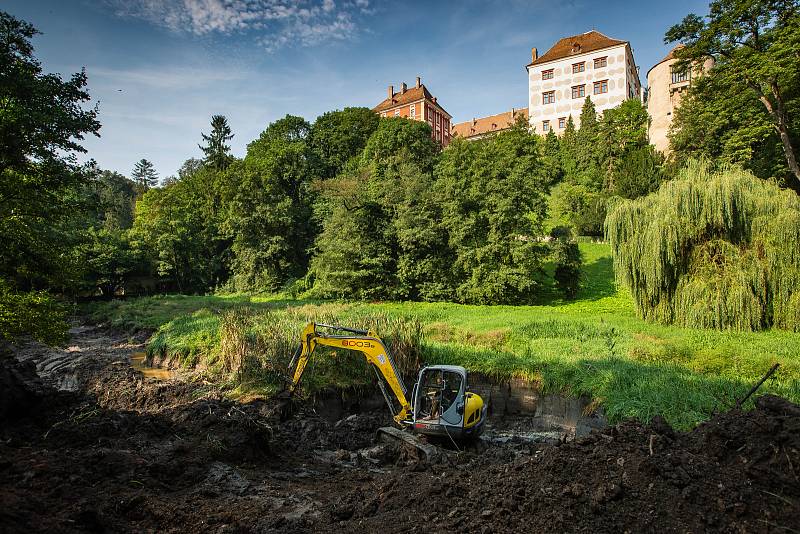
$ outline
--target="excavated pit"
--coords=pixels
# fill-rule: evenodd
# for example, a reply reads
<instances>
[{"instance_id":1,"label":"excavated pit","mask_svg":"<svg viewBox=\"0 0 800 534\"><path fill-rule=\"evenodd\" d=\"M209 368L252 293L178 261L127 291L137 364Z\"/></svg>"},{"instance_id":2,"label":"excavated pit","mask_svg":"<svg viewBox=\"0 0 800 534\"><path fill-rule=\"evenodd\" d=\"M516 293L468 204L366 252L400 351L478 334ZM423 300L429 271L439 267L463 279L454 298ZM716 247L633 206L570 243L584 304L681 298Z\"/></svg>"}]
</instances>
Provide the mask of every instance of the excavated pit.
<instances>
[{"instance_id":1,"label":"excavated pit","mask_svg":"<svg viewBox=\"0 0 800 534\"><path fill-rule=\"evenodd\" d=\"M583 397L578 398L555 395L542 395L536 385L526 380L498 381L473 373L470 377L470 390L480 395L488 405L486 429L480 439L487 446L514 443L553 443L567 441L587 435L593 430L603 429L608 425L601 408L596 408L589 398ZM331 421L336 421L354 414L386 411L385 400L376 388L372 391L356 391L326 390L314 396L311 402L315 413Z\"/></svg>"},{"instance_id":2,"label":"excavated pit","mask_svg":"<svg viewBox=\"0 0 800 534\"><path fill-rule=\"evenodd\" d=\"M733 411L716 416L690 433L675 432L659 418L647 426L632 421L585 433L593 425L602 426L601 414L589 414L586 400L532 396L527 384L488 384L482 392L479 379L471 385L494 404L486 439L463 450L450 449L435 463L425 462L404 450L375 442L375 430L389 421L380 396L334 393L340 400L318 399L289 413L277 401L233 402L213 386L174 374L169 381L146 378L130 366L130 357L143 343L97 329L77 329L66 351L28 344L0 362L0 530L11 532L49 531L58 532L406 532L410 530L498 532L538 531L543 532L791 532L800 522L800 407L777 397L761 396L752 412ZM528 432L559 432L554 444L519 438ZM563 436L573 429L576 438L565 442Z\"/></svg>"}]
</instances>

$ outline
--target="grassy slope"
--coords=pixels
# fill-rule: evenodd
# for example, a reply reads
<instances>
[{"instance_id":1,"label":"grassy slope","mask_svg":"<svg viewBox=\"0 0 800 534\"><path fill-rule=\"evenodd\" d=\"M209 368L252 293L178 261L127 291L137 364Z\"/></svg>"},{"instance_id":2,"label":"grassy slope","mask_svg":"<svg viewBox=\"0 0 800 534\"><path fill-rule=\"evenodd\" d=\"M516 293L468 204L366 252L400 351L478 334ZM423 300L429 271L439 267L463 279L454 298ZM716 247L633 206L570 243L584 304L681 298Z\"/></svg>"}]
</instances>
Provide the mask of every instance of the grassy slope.
<instances>
[{"instance_id":1,"label":"grassy slope","mask_svg":"<svg viewBox=\"0 0 800 534\"><path fill-rule=\"evenodd\" d=\"M373 303L338 304L245 297L154 297L97 305L93 310L96 318L110 320L118 326L161 329L152 339L153 347L195 358L215 353L218 342L219 310L246 304L264 313L306 306L310 312L334 316L342 322L377 313L418 318L426 327L425 356L430 363L454 363L501 378L524 376L538 381L544 391L591 395L601 402L612 422L628 416L646 420L661 413L674 425L685 429L706 418L712 410L724 408L724 403L741 396L774 362L782 363L776 378L762 388L800 402L800 335L777 331L750 333L697 330L646 323L636 318L630 296L615 287L609 247L602 244L583 243L585 281L578 300L538 306L474 306L440 303Z\"/></svg>"}]
</instances>

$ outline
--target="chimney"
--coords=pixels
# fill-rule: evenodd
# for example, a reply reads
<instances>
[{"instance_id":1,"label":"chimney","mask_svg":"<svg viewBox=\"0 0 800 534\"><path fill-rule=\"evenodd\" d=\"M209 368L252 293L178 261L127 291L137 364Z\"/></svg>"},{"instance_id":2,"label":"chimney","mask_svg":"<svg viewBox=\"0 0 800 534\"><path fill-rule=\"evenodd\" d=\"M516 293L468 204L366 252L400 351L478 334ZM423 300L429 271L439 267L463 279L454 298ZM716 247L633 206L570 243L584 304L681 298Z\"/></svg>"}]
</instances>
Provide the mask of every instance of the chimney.
<instances>
[{"instance_id":1,"label":"chimney","mask_svg":"<svg viewBox=\"0 0 800 534\"><path fill-rule=\"evenodd\" d=\"M437 97L434 96L432 99L433 103L437 103Z\"/></svg>"},{"instance_id":2,"label":"chimney","mask_svg":"<svg viewBox=\"0 0 800 534\"><path fill-rule=\"evenodd\" d=\"M421 77L417 76L416 79L416 88L420 88L421 86Z\"/></svg>"},{"instance_id":3,"label":"chimney","mask_svg":"<svg viewBox=\"0 0 800 534\"><path fill-rule=\"evenodd\" d=\"M388 98L392 98L394 94L393 87L393 85L389 85L388 88Z\"/></svg>"},{"instance_id":4,"label":"chimney","mask_svg":"<svg viewBox=\"0 0 800 534\"><path fill-rule=\"evenodd\" d=\"M405 93L407 89L407 86L405 82L404 81L401 85L401 91L400 89L401 94Z\"/></svg>"},{"instance_id":5,"label":"chimney","mask_svg":"<svg viewBox=\"0 0 800 534\"><path fill-rule=\"evenodd\" d=\"M536 47L531 48L531 52L532 62L537 60L538 58L538 51Z\"/></svg>"}]
</instances>

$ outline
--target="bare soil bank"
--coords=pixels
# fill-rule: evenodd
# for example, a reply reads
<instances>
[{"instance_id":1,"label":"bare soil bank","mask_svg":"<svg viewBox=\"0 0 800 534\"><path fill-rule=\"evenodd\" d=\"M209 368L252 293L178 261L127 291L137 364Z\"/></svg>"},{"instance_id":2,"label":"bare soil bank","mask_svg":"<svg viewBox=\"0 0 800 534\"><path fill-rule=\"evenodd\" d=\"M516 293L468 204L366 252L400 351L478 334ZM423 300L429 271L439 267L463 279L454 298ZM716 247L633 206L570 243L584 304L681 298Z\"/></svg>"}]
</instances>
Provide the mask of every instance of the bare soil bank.
<instances>
[{"instance_id":1,"label":"bare soil bank","mask_svg":"<svg viewBox=\"0 0 800 534\"><path fill-rule=\"evenodd\" d=\"M641 532L789 532L800 525L800 407L776 397L761 397L754 412L726 412L687 434L677 433L658 420L647 427L631 421L567 443L548 445L526 443L478 444L465 451L449 450L440 464L428 465L395 446L375 443L375 430L388 422L384 412L359 413L334 422L302 409L290 415L279 404L260 401L244 404L227 401L214 386L178 379L165 382L146 380L127 364L138 344L92 329L75 331L73 347L63 352L31 344L16 355L0 362L0 531L121 532L296 532L329 531L374 532L436 531Z\"/></svg>"}]
</instances>

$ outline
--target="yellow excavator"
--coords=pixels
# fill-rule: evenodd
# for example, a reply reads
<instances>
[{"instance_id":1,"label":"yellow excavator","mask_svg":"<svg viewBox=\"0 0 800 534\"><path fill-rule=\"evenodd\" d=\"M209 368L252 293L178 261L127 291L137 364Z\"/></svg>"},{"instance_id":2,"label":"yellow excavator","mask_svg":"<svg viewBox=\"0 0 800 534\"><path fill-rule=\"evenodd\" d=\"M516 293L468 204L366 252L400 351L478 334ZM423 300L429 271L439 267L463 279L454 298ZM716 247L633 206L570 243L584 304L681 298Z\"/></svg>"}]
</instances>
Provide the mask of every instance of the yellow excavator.
<instances>
[{"instance_id":1,"label":"yellow excavator","mask_svg":"<svg viewBox=\"0 0 800 534\"><path fill-rule=\"evenodd\" d=\"M485 423L487 407L480 396L469 391L467 371L462 366L446 365L426 366L420 370L409 400L406 396L407 390L391 356L385 345L375 332L324 324L309 323L302 332L300 344L293 356L289 369L291 380L287 388L290 394L295 391L299 384L310 358L318 346L324 346L355 351L362 353L378 375L378 383L395 421L402 430L410 429L419 434L448 437L452 440L465 440L480 435ZM420 448L405 432L390 427L379 429L384 433L411 443ZM397 409L390 396L390 392L395 398Z\"/></svg>"}]
</instances>

